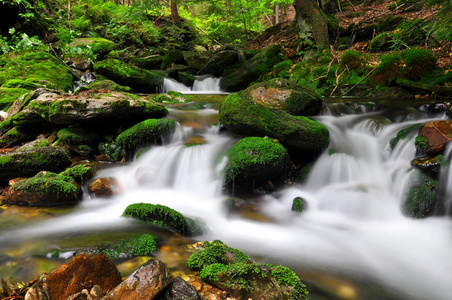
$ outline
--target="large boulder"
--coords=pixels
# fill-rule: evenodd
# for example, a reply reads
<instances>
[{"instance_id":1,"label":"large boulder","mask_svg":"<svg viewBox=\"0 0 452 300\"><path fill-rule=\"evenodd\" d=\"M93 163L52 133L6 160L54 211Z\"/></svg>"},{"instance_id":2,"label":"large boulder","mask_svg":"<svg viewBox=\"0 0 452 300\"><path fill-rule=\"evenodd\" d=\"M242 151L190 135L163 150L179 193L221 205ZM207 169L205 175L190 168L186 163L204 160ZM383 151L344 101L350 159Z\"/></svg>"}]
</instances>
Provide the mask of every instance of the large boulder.
<instances>
[{"instance_id":1,"label":"large boulder","mask_svg":"<svg viewBox=\"0 0 452 300\"><path fill-rule=\"evenodd\" d=\"M156 56L154 55L151 56L143 58L137 58L137 57L130 59L129 63L130 63L140 68L150 70L160 70L161 68L164 57L159 55Z\"/></svg>"},{"instance_id":2,"label":"large boulder","mask_svg":"<svg viewBox=\"0 0 452 300\"><path fill-rule=\"evenodd\" d=\"M62 62L54 56L46 52L44 48L40 47L36 49L15 51L0 56L0 93L1 97L0 106L4 110L10 106L14 101L17 98L28 90L35 90L36 88L43 87L65 91L70 91L73 87L73 76L71 70Z\"/></svg>"},{"instance_id":3,"label":"large boulder","mask_svg":"<svg viewBox=\"0 0 452 300\"><path fill-rule=\"evenodd\" d=\"M27 206L46 206L67 205L77 203L80 198L80 187L74 183L74 179L72 177L60 175L52 172L42 171L33 177L15 182L8 191L6 195L0 198L2 203Z\"/></svg>"},{"instance_id":4,"label":"large boulder","mask_svg":"<svg viewBox=\"0 0 452 300\"><path fill-rule=\"evenodd\" d=\"M69 46L70 47L85 49L90 49L93 53L93 54L101 56L105 55L111 51L115 48L115 44L111 41L103 38L95 38L91 37L89 38L77 38L73 39Z\"/></svg>"},{"instance_id":5,"label":"large boulder","mask_svg":"<svg viewBox=\"0 0 452 300\"><path fill-rule=\"evenodd\" d=\"M107 59L97 63L94 67L97 74L103 75L119 84L131 87L135 92L152 93L159 92L162 86L165 77L164 73L143 69L116 59Z\"/></svg>"},{"instance_id":6,"label":"large boulder","mask_svg":"<svg viewBox=\"0 0 452 300\"><path fill-rule=\"evenodd\" d=\"M286 79L278 78L253 85L246 89L243 93L250 96L255 101L258 103L269 107L281 109L293 115L300 116L318 115L322 109L323 101L322 97L315 92L299 85Z\"/></svg>"},{"instance_id":7,"label":"large boulder","mask_svg":"<svg viewBox=\"0 0 452 300\"><path fill-rule=\"evenodd\" d=\"M29 147L29 148L18 150L10 154L0 156L0 181L4 182L17 177L28 177L33 176L40 171L62 172L62 171L71 164L71 160L64 149L57 147Z\"/></svg>"},{"instance_id":8,"label":"large boulder","mask_svg":"<svg viewBox=\"0 0 452 300\"><path fill-rule=\"evenodd\" d=\"M220 104L219 111L219 120L222 125L232 131L247 136L257 136L275 138L286 148L296 155L307 157L317 157L322 151L326 149L330 142L328 129L320 123L303 116L294 116L282 110L265 106L256 102L249 96L244 93L232 93Z\"/></svg>"},{"instance_id":9,"label":"large boulder","mask_svg":"<svg viewBox=\"0 0 452 300\"><path fill-rule=\"evenodd\" d=\"M189 51L184 51L183 54L184 60L188 67L191 69L198 71L207 63L207 60L206 55L201 52Z\"/></svg>"},{"instance_id":10,"label":"large boulder","mask_svg":"<svg viewBox=\"0 0 452 300\"><path fill-rule=\"evenodd\" d=\"M284 173L290 161L287 150L280 143L269 138L255 137L248 137L239 141L230 148L226 154L228 161L224 171L225 182L224 183L224 188L229 194L238 195L260 194L273 191L277 187L282 184L285 177Z\"/></svg>"},{"instance_id":11,"label":"large boulder","mask_svg":"<svg viewBox=\"0 0 452 300\"><path fill-rule=\"evenodd\" d=\"M215 76L220 76L224 74L225 69L228 69L235 64L239 62L237 51L233 50L222 50L217 52L216 52L211 56L207 62L198 72L199 75L204 75L209 74Z\"/></svg>"},{"instance_id":12,"label":"large boulder","mask_svg":"<svg viewBox=\"0 0 452 300\"><path fill-rule=\"evenodd\" d=\"M274 44L268 47L263 51L256 55L252 58L243 63L241 67L227 76L223 77L220 82L221 89L228 92L234 92L242 90L246 88L254 81L258 80L260 76L272 70L274 65L281 61L282 57L282 46Z\"/></svg>"},{"instance_id":13,"label":"large boulder","mask_svg":"<svg viewBox=\"0 0 452 300\"><path fill-rule=\"evenodd\" d=\"M160 261L156 259L151 259L138 269L102 299L109 300L132 300L153 299L164 291L172 283L172 275L166 266Z\"/></svg>"},{"instance_id":14,"label":"large boulder","mask_svg":"<svg viewBox=\"0 0 452 300\"><path fill-rule=\"evenodd\" d=\"M425 138L425 141L429 144L425 144L424 147L430 155L436 155L442 153L446 144L448 144L452 139L452 121L448 120L440 120L427 123L420 131L419 135ZM418 142L417 145L422 147L421 138L418 138Z\"/></svg>"},{"instance_id":15,"label":"large boulder","mask_svg":"<svg viewBox=\"0 0 452 300\"><path fill-rule=\"evenodd\" d=\"M47 288L50 294L52 300L66 300L68 297L81 291L87 287L91 287L95 285L99 285L103 291L110 291L121 283L121 276L118 270L112 261L108 257L103 254L91 255L82 253L73 258L73 259L47 275L41 280Z\"/></svg>"}]
</instances>

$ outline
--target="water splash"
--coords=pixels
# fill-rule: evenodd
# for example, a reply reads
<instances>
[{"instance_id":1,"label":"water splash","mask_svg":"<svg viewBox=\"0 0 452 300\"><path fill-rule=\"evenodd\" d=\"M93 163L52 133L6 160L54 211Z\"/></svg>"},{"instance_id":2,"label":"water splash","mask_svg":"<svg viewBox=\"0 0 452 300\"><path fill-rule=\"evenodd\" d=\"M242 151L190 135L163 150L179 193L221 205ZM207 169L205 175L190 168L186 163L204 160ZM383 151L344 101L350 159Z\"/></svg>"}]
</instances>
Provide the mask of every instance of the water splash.
<instances>
[{"instance_id":1,"label":"water splash","mask_svg":"<svg viewBox=\"0 0 452 300\"><path fill-rule=\"evenodd\" d=\"M195 76L195 80L192 87L187 86L182 83L170 78L165 78L162 88L162 92L165 93L169 91L175 91L183 93L192 94L219 94L224 93L220 88L220 78L216 78L208 76Z\"/></svg>"}]
</instances>

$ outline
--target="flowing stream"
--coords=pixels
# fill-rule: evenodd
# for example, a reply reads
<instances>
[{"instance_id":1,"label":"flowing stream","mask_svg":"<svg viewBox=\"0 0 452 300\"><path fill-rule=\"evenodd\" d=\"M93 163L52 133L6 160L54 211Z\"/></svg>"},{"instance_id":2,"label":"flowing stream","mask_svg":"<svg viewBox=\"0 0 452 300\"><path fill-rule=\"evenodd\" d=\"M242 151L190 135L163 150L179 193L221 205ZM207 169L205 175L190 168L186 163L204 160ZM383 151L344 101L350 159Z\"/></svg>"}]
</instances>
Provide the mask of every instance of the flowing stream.
<instances>
[{"instance_id":1,"label":"flowing stream","mask_svg":"<svg viewBox=\"0 0 452 300\"><path fill-rule=\"evenodd\" d=\"M452 220L448 217L432 217L416 220L405 217L401 212L403 199L412 177L416 172L409 164L415 156L414 137L400 140L392 151L389 147L389 141L400 130L414 124L445 118L442 114L431 115L412 109L400 111L366 112L355 114L333 114L334 104L330 104L328 112L316 118L330 129L331 145L316 162L306 182L301 185L294 185L260 199L260 214L265 215L267 222L228 213L223 203L227 196L223 195L221 171L224 164L223 154L238 137L219 132L218 127L206 125L201 128L181 125L169 144L152 148L138 159L128 165L102 170L96 177L115 177L120 183L122 193L110 199L92 199L87 196L73 212L22 228L0 231L0 255L3 246L29 239L46 239L52 235L108 230L134 230L136 221L120 217L129 204L143 202L166 205L188 216L201 220L208 232L197 240L220 239L231 247L238 248L258 261L284 264L295 270L300 277L315 281L315 273L334 274L339 278L351 278L362 284L361 288L351 285L335 293L335 299L450 299L452 292ZM191 114L195 121L217 116L215 108L196 111L184 112L172 110L169 116L178 120L181 115ZM302 197L308 202L308 210L300 215L291 212L292 199ZM201 136L207 141L204 145L185 147L184 141L194 135ZM446 193L452 194L449 175L440 182L446 182ZM332 296L323 298L314 292L311 299L333 299ZM320 279L315 285L323 285Z\"/></svg>"}]
</instances>

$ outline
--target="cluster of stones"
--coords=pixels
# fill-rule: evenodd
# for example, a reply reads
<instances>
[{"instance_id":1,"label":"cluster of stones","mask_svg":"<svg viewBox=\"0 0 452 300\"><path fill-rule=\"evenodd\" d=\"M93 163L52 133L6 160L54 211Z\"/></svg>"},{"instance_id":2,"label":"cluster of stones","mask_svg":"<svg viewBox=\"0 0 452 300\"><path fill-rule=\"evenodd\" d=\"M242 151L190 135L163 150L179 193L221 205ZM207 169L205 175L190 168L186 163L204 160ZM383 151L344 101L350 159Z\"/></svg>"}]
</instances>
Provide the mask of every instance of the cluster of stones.
<instances>
[{"instance_id":1,"label":"cluster of stones","mask_svg":"<svg viewBox=\"0 0 452 300\"><path fill-rule=\"evenodd\" d=\"M417 151L417 157L411 161L411 165L420 171L419 175L412 184L407 193L403 208L403 212L410 217L419 218L423 218L435 214L440 214L444 213L444 201L438 190L438 181L440 173L448 164L447 160L444 156L445 147L452 141L452 121L448 120L440 120L422 124L413 125L399 132L395 138L391 141L392 148L397 144L398 140L408 137L411 132L418 133L415 139L415 144Z\"/></svg>"}]
</instances>

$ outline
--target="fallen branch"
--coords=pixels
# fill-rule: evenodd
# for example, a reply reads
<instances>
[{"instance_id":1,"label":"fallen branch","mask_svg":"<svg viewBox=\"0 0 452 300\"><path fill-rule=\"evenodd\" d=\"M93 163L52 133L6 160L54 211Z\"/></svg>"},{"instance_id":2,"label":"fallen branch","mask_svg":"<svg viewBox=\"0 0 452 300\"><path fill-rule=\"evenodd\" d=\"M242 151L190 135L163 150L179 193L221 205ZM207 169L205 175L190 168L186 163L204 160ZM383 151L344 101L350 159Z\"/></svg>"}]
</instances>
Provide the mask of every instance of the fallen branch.
<instances>
[{"instance_id":1,"label":"fallen branch","mask_svg":"<svg viewBox=\"0 0 452 300\"><path fill-rule=\"evenodd\" d=\"M342 97L349 93L351 91L355 88L365 79L374 71L375 71L375 68L373 69L369 72L357 83L347 91L346 92L342 94Z\"/></svg>"},{"instance_id":2,"label":"fallen branch","mask_svg":"<svg viewBox=\"0 0 452 300\"><path fill-rule=\"evenodd\" d=\"M331 97L334 93L337 88L338 88L339 84L339 78L343 75L346 70L345 68L341 73L342 74L337 75L337 73L338 69L337 68L335 73L336 79L336 85L332 91L329 96Z\"/></svg>"}]
</instances>

